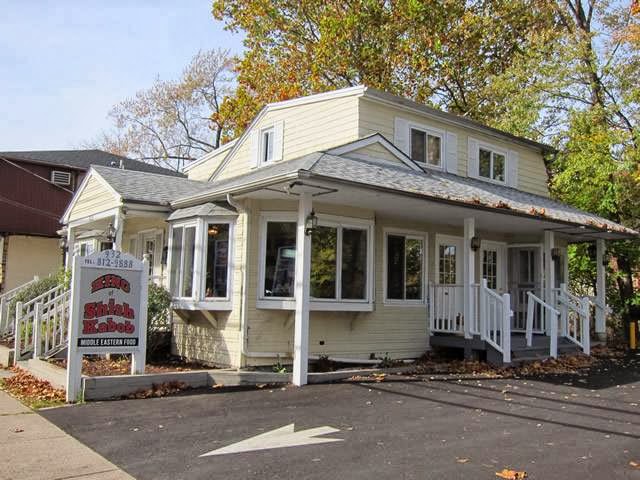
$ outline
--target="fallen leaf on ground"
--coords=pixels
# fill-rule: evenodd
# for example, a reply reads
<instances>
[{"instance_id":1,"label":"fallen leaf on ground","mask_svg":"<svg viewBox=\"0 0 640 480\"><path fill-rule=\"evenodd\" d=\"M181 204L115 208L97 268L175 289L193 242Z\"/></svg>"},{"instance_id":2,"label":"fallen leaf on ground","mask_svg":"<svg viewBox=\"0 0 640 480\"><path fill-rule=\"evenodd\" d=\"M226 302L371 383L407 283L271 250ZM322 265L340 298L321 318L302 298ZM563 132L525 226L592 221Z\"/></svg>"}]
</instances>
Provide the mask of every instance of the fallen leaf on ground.
<instances>
[{"instance_id":1,"label":"fallen leaf on ground","mask_svg":"<svg viewBox=\"0 0 640 480\"><path fill-rule=\"evenodd\" d=\"M502 478L506 480L519 480L527 478L527 473L524 471L518 471L506 469L501 470L503 471L496 472L496 476Z\"/></svg>"},{"instance_id":2,"label":"fallen leaf on ground","mask_svg":"<svg viewBox=\"0 0 640 480\"><path fill-rule=\"evenodd\" d=\"M458 458L456 459L457 463L459 463L464 464L469 462L471 460L468 458Z\"/></svg>"},{"instance_id":3,"label":"fallen leaf on ground","mask_svg":"<svg viewBox=\"0 0 640 480\"><path fill-rule=\"evenodd\" d=\"M16 433L20 433L24 432L24 429L19 427L17 427L13 429L13 432Z\"/></svg>"},{"instance_id":4,"label":"fallen leaf on ground","mask_svg":"<svg viewBox=\"0 0 640 480\"><path fill-rule=\"evenodd\" d=\"M636 469L640 469L640 463L634 461L630 461L629 464L632 467Z\"/></svg>"}]
</instances>

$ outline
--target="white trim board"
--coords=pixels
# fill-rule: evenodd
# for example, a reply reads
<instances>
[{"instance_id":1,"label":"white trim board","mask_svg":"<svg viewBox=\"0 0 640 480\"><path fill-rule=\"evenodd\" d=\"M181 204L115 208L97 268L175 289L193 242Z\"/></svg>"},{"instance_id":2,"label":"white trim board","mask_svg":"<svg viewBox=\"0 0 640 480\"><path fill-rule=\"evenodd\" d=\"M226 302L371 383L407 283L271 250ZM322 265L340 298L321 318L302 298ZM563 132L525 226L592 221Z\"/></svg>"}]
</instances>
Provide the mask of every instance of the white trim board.
<instances>
[{"instance_id":1,"label":"white trim board","mask_svg":"<svg viewBox=\"0 0 640 480\"><path fill-rule=\"evenodd\" d=\"M374 144L378 144L384 148L404 164L415 171L423 171L420 167L403 152L379 133L374 134L354 141L338 147L333 148L327 151L328 154L337 155L341 155L352 152L361 148Z\"/></svg>"}]
</instances>

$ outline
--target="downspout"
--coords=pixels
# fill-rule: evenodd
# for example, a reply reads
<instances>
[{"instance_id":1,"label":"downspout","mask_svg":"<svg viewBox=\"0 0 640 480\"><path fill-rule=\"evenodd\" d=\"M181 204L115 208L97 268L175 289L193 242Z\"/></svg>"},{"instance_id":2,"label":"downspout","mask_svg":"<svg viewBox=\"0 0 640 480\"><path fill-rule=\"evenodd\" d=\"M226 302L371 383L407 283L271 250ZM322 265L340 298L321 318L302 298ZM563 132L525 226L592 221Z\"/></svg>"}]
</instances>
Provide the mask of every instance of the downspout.
<instances>
[{"instance_id":1,"label":"downspout","mask_svg":"<svg viewBox=\"0 0 640 480\"><path fill-rule=\"evenodd\" d=\"M241 326L240 331L241 354L246 357L267 358L290 358L290 353L274 352L261 352L249 351L246 347L246 340L248 337L248 324L247 320L248 300L247 288L248 282L248 274L247 261L249 257L249 230L251 209L245 207L239 202L234 199L232 195L228 193L226 196L227 203L233 207L238 211L246 214L246 226L244 234L243 255L244 261L244 265L242 277L241 298L240 307L240 322Z\"/></svg>"}]
</instances>

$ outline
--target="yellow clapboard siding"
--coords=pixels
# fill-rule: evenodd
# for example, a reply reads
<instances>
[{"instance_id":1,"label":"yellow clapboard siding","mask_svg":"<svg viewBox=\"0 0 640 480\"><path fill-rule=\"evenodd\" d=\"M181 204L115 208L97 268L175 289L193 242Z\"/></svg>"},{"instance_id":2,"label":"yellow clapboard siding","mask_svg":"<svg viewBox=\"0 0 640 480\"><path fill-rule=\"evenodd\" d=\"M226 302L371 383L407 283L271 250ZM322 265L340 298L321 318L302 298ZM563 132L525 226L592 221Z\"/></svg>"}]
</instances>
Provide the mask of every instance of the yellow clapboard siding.
<instances>
[{"instance_id":1,"label":"yellow clapboard siding","mask_svg":"<svg viewBox=\"0 0 640 480\"><path fill-rule=\"evenodd\" d=\"M119 201L115 194L110 190L98 179L93 174L88 180L86 185L77 198L74 206L69 215L69 221L73 221L79 219L101 212L105 211L118 206Z\"/></svg>"}]
</instances>

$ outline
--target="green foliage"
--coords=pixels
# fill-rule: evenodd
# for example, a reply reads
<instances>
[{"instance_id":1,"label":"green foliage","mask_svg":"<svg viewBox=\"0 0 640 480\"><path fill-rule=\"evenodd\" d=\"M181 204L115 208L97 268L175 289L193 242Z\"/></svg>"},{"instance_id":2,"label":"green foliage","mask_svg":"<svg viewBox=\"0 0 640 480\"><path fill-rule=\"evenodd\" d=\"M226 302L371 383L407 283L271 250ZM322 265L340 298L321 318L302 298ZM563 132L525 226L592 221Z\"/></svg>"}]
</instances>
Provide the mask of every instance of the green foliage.
<instances>
[{"instance_id":1,"label":"green foliage","mask_svg":"<svg viewBox=\"0 0 640 480\"><path fill-rule=\"evenodd\" d=\"M147 331L147 360L155 359L161 356L168 356L170 352L171 324L171 295L166 289L153 283L149 283L148 290Z\"/></svg>"},{"instance_id":2,"label":"green foliage","mask_svg":"<svg viewBox=\"0 0 640 480\"><path fill-rule=\"evenodd\" d=\"M60 284L59 281L60 277L57 273L56 275L52 275L42 278L20 290L12 300L10 301L8 306L10 319L14 319L15 317L16 306L18 302L26 303L54 288Z\"/></svg>"},{"instance_id":3,"label":"green foliage","mask_svg":"<svg viewBox=\"0 0 640 480\"><path fill-rule=\"evenodd\" d=\"M272 369L274 373L284 374L287 373L287 367L281 363L280 357L278 355L277 362L275 365L273 365Z\"/></svg>"}]
</instances>

